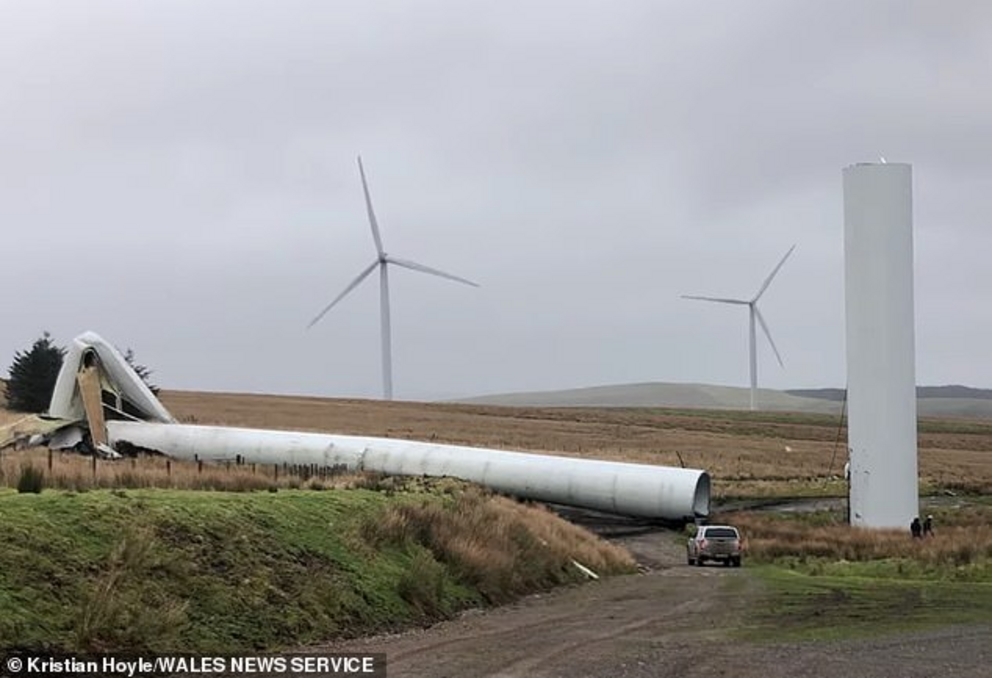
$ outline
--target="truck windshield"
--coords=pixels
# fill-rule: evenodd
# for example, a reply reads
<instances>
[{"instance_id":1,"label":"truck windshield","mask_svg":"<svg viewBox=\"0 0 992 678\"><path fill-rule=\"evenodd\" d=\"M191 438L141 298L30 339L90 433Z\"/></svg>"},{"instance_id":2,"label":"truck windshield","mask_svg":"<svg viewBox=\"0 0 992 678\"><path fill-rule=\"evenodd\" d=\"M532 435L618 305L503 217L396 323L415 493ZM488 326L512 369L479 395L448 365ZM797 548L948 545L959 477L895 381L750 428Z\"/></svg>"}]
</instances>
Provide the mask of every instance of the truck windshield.
<instances>
[{"instance_id":1,"label":"truck windshield","mask_svg":"<svg viewBox=\"0 0 992 678\"><path fill-rule=\"evenodd\" d=\"M708 528L705 532L705 538L737 538L737 532L732 528Z\"/></svg>"}]
</instances>

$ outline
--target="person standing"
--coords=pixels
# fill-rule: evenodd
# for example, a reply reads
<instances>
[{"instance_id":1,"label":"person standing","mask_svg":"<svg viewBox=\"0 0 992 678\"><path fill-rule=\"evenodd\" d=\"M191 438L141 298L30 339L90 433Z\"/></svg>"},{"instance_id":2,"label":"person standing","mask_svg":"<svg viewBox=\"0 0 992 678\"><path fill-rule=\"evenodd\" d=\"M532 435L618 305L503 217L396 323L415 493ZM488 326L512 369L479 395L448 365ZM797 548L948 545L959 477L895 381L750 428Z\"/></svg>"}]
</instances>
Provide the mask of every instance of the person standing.
<instances>
[{"instance_id":1,"label":"person standing","mask_svg":"<svg viewBox=\"0 0 992 678\"><path fill-rule=\"evenodd\" d=\"M912 520L910 527L913 538L922 538L922 526L918 516Z\"/></svg>"},{"instance_id":2,"label":"person standing","mask_svg":"<svg viewBox=\"0 0 992 678\"><path fill-rule=\"evenodd\" d=\"M932 537L934 535L932 526L933 516L928 514L925 519L922 526L922 534L924 537L928 536Z\"/></svg>"}]
</instances>

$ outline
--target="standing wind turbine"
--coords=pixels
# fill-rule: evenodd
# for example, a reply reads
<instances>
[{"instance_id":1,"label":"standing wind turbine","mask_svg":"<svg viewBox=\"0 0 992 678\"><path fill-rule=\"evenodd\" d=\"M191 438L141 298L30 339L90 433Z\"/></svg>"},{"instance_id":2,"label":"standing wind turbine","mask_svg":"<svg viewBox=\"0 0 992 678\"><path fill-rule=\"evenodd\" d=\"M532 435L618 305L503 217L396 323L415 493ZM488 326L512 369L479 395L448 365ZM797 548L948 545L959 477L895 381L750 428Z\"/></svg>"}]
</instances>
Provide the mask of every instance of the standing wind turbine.
<instances>
[{"instance_id":1,"label":"standing wind turbine","mask_svg":"<svg viewBox=\"0 0 992 678\"><path fill-rule=\"evenodd\" d=\"M330 310L353 290L378 267L380 276L381 337L382 351L382 366L384 399L392 400L393 393L392 376L391 337L388 278L388 265L391 264L412 270L437 276L475 287L480 286L475 282L434 269L415 262L390 256L384 250L360 155L358 162L368 216L377 252L377 259L365 269L308 324L307 329L311 328L325 316Z\"/></svg>"},{"instance_id":2,"label":"standing wind turbine","mask_svg":"<svg viewBox=\"0 0 992 678\"><path fill-rule=\"evenodd\" d=\"M726 304L745 305L749 307L749 346L750 368L750 410L757 410L757 373L756 332L755 323L757 319L775 354L781 367L785 366L773 340L766 322L756 304L797 245L793 245L787 252L765 280L754 297L749 300L726 298L718 298L701 296L683 295L685 299L700 300Z\"/></svg>"}]
</instances>

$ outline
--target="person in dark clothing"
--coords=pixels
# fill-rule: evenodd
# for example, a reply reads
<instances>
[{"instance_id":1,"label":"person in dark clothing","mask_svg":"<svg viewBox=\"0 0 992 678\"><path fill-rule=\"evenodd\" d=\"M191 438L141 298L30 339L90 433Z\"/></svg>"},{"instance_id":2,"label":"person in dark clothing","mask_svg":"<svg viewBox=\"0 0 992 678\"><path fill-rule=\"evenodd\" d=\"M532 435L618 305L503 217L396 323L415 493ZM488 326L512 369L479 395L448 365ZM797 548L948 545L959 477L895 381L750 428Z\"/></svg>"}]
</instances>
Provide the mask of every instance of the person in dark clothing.
<instances>
[{"instance_id":1,"label":"person in dark clothing","mask_svg":"<svg viewBox=\"0 0 992 678\"><path fill-rule=\"evenodd\" d=\"M919 517L915 517L911 523L910 527L913 538L922 538L922 531L923 529Z\"/></svg>"},{"instance_id":2,"label":"person in dark clothing","mask_svg":"<svg viewBox=\"0 0 992 678\"><path fill-rule=\"evenodd\" d=\"M922 536L934 536L932 525L933 517L932 515L927 515L927 516L923 523L922 530Z\"/></svg>"}]
</instances>

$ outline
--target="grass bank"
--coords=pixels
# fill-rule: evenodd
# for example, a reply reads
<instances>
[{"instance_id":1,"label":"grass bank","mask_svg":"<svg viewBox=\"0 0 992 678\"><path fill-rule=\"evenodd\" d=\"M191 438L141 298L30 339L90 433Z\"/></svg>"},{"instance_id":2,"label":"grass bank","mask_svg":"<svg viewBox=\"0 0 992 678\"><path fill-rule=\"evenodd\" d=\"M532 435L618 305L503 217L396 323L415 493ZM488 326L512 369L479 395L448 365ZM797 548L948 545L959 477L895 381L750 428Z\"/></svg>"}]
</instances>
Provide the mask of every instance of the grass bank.
<instances>
[{"instance_id":1,"label":"grass bank","mask_svg":"<svg viewBox=\"0 0 992 678\"><path fill-rule=\"evenodd\" d=\"M745 535L748 557L768 593L749 617L744 636L760 640L832 639L956 624L992 624L992 505L977 500L972 505L934 509L936 536L921 540L911 538L908 530L868 530L849 527L835 511L792 515L743 513L721 517L739 526Z\"/></svg>"},{"instance_id":2,"label":"grass bank","mask_svg":"<svg viewBox=\"0 0 992 678\"><path fill-rule=\"evenodd\" d=\"M763 584L766 594L763 600L754 607L742 631L742 637L758 641L825 640L872 636L895 632L966 624L992 624L992 582L965 582L906 579L859 574L854 568L848 574L828 575L812 575L802 571L768 565L759 565L754 568Z\"/></svg>"},{"instance_id":3,"label":"grass bank","mask_svg":"<svg viewBox=\"0 0 992 678\"><path fill-rule=\"evenodd\" d=\"M292 490L235 493L152 489L73 492L47 490L38 495L0 491L0 649L129 650L212 652L278 648L338 637L350 637L438 620L468 606L501 602L522 594L582 579L573 558L603 573L626 571L634 566L629 555L541 509L518 504L457 483L441 483L429 488L346 489L322 491Z\"/></svg>"}]
</instances>

